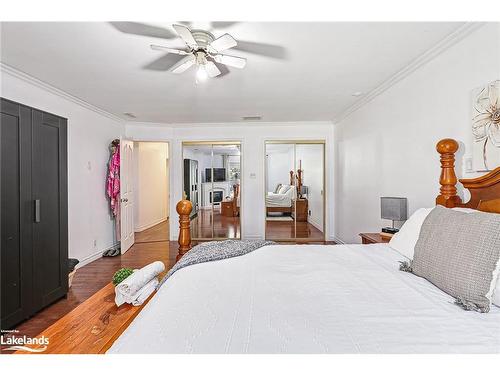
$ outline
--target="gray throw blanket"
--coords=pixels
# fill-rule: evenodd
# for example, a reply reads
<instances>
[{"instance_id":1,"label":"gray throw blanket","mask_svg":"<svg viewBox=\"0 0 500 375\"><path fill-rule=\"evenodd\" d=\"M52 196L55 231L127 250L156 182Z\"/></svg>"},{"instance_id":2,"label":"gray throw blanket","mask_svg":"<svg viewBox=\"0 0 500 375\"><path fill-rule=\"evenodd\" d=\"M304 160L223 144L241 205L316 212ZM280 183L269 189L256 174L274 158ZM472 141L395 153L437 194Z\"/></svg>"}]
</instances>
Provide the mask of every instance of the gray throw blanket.
<instances>
[{"instance_id":1,"label":"gray throw blanket","mask_svg":"<svg viewBox=\"0 0 500 375\"><path fill-rule=\"evenodd\" d=\"M169 270L167 274L158 285L157 290L161 287L170 276L182 268L196 264L215 261L244 255L265 246L276 244L272 241L258 240L226 240L224 241L214 241L202 243L194 247L189 251Z\"/></svg>"}]
</instances>

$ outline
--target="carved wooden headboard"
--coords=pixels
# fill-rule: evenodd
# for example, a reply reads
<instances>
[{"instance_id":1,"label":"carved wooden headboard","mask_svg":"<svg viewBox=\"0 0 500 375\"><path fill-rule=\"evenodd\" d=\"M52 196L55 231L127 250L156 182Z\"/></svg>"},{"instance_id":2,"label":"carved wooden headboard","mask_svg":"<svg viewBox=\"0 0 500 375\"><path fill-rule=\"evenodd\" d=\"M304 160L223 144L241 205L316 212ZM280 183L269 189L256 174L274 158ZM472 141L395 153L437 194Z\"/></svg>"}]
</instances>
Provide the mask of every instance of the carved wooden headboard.
<instances>
[{"instance_id":1,"label":"carved wooden headboard","mask_svg":"<svg viewBox=\"0 0 500 375\"><path fill-rule=\"evenodd\" d=\"M457 195L457 179L454 168L455 160L455 154L459 147L458 143L453 139L443 139L437 143L436 148L440 155L441 167L442 169L440 179L440 193L436 199L436 203L449 208L458 207L465 207L487 212L500 213L500 166L486 174L476 178L459 180L465 189L469 190L471 196L469 202L463 203L461 197Z\"/></svg>"}]
</instances>

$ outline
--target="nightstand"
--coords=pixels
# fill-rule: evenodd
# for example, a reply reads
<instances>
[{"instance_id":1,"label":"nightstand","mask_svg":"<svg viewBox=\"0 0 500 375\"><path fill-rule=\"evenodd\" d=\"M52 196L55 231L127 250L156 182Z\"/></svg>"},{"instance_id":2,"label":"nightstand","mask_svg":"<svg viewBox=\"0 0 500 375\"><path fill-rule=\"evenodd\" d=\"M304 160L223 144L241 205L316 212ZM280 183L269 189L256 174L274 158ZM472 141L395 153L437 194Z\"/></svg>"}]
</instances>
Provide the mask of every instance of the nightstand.
<instances>
[{"instance_id":1,"label":"nightstand","mask_svg":"<svg viewBox=\"0 0 500 375\"><path fill-rule=\"evenodd\" d=\"M308 200L306 199L298 199L295 201L296 209L296 217L295 217L295 213L292 206L292 215L291 215L293 219L296 219L297 222L307 222L308 216Z\"/></svg>"},{"instance_id":2,"label":"nightstand","mask_svg":"<svg viewBox=\"0 0 500 375\"><path fill-rule=\"evenodd\" d=\"M235 216L233 212L233 200L229 200L231 201L222 201L221 204L221 215L227 217L231 217Z\"/></svg>"},{"instance_id":3,"label":"nightstand","mask_svg":"<svg viewBox=\"0 0 500 375\"><path fill-rule=\"evenodd\" d=\"M362 244L384 243L388 243L391 239L389 238L382 237L380 233L360 233L359 235L360 235L362 240Z\"/></svg>"}]
</instances>

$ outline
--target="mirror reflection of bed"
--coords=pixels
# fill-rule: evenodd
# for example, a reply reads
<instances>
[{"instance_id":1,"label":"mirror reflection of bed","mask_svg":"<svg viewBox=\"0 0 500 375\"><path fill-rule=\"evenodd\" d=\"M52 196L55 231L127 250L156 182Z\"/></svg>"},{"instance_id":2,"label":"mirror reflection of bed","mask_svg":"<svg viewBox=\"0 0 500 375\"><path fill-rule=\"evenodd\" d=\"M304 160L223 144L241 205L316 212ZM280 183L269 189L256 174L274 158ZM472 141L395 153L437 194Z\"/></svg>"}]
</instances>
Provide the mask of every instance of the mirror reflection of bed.
<instances>
[{"instance_id":1,"label":"mirror reflection of bed","mask_svg":"<svg viewBox=\"0 0 500 375\"><path fill-rule=\"evenodd\" d=\"M276 142L266 142L266 239L284 241L324 241L324 143Z\"/></svg>"},{"instance_id":2,"label":"mirror reflection of bed","mask_svg":"<svg viewBox=\"0 0 500 375\"><path fill-rule=\"evenodd\" d=\"M240 172L241 146L238 142L227 144L203 142L199 143L183 143L184 175L183 187L185 196L193 205L191 216L191 235L194 240L224 239L228 238L237 239L241 238L240 229Z\"/></svg>"}]
</instances>

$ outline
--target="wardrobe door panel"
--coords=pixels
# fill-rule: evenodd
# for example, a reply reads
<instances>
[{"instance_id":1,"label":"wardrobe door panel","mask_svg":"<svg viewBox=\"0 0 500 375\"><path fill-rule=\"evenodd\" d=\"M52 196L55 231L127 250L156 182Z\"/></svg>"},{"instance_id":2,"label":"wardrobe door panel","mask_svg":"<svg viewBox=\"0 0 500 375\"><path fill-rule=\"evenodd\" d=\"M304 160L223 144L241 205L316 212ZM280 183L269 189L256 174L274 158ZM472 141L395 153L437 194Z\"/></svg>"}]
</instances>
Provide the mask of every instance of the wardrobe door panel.
<instances>
[{"instance_id":1,"label":"wardrobe door panel","mask_svg":"<svg viewBox=\"0 0 500 375\"><path fill-rule=\"evenodd\" d=\"M33 115L33 203L35 211L35 218L33 226L34 277L35 297L35 309L39 309L65 295L68 289L67 260L68 256L67 241L67 226L66 153L66 125L65 120L49 114L34 110Z\"/></svg>"},{"instance_id":2,"label":"wardrobe door panel","mask_svg":"<svg viewBox=\"0 0 500 375\"><path fill-rule=\"evenodd\" d=\"M24 319L30 314L31 304L32 265L31 260L31 189L30 174L31 152L31 109L3 99L1 103L0 135L1 143L0 149L1 173L1 227L0 231L1 235L1 328L7 329Z\"/></svg>"}]
</instances>

